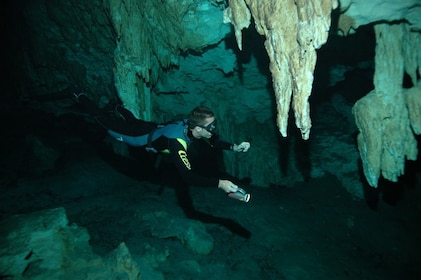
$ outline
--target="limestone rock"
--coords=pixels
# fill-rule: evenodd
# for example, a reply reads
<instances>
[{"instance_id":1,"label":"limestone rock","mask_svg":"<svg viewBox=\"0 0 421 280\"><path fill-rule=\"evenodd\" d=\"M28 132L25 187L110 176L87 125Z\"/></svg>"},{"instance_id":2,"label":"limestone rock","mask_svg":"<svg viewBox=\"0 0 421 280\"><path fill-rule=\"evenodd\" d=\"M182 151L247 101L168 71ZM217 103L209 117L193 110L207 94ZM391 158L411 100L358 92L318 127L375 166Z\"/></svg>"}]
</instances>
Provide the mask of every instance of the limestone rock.
<instances>
[{"instance_id":1,"label":"limestone rock","mask_svg":"<svg viewBox=\"0 0 421 280\"><path fill-rule=\"evenodd\" d=\"M316 49L320 48L327 40L331 20L330 16L331 10L336 8L339 3L335 0L313 1L279 1L238 0L229 2L228 16L235 29L237 43L241 50L241 29L248 26L248 8L254 19L257 31L266 37L265 46L270 59L269 67L272 74L273 85L278 114L277 123L281 134L286 137L291 98L297 127L301 130L302 138L308 140L311 126L310 111L308 100L311 93L313 80L313 73L316 62Z\"/></svg>"},{"instance_id":2,"label":"limestone rock","mask_svg":"<svg viewBox=\"0 0 421 280\"><path fill-rule=\"evenodd\" d=\"M213 238L206 230L203 224L200 222L192 220L172 217L165 211L156 211L156 212L143 215L143 219L149 226L152 235L158 238L167 238L174 237L178 239L190 249L200 254L208 255L212 251L214 244Z\"/></svg>"},{"instance_id":3,"label":"limestone rock","mask_svg":"<svg viewBox=\"0 0 421 280\"><path fill-rule=\"evenodd\" d=\"M64 208L57 208L25 214L12 216L0 221L0 264L2 276L18 279L30 279L34 280L51 279L127 279L140 280L140 272L136 263L132 260L129 252L124 243L104 259L94 254L89 245L89 235L86 230L75 225L69 226Z\"/></svg>"},{"instance_id":4,"label":"limestone rock","mask_svg":"<svg viewBox=\"0 0 421 280\"><path fill-rule=\"evenodd\" d=\"M413 131L416 135L421 135L421 83L415 87L405 90L404 92L406 100L406 105L408 109L409 116L411 127Z\"/></svg>"},{"instance_id":5,"label":"limestone rock","mask_svg":"<svg viewBox=\"0 0 421 280\"><path fill-rule=\"evenodd\" d=\"M132 111L136 116L146 120L151 120L152 108L150 86L156 84L162 70L178 64L179 52L191 49L199 51L209 45L216 44L230 32L229 26L223 24L223 14L222 10L204 1L189 0L185 1L178 1L174 0L165 2L150 0L143 1L131 0L109 0L109 9L113 25L116 31L117 45L114 55L115 69L115 84L120 98L126 107Z\"/></svg>"},{"instance_id":6,"label":"limestone rock","mask_svg":"<svg viewBox=\"0 0 421 280\"><path fill-rule=\"evenodd\" d=\"M340 8L342 13L339 19L339 27L345 34L349 33L350 29L356 30L359 26L366 25L373 22L378 22L386 20L390 22L406 20L411 26L411 29L415 31L421 31L421 8L419 0L408 0L404 1L394 0L373 0L369 1L363 0L340 0Z\"/></svg>"},{"instance_id":7,"label":"limestone rock","mask_svg":"<svg viewBox=\"0 0 421 280\"><path fill-rule=\"evenodd\" d=\"M417 156L417 142L411 129L410 114L407 107L411 107L413 117L416 106L407 106L401 83L404 71L405 61L402 51L402 45L407 34L404 25L394 25L380 24L375 27L377 42L375 64L376 64L374 82L376 89L361 99L354 105L353 112L360 132L358 136L358 145L362 161L365 176L371 186L376 187L381 173L385 179L396 182L399 176L404 174L405 159L416 160ZM387 59L393 56L393 60ZM414 114L419 115L419 112Z\"/></svg>"},{"instance_id":8,"label":"limestone rock","mask_svg":"<svg viewBox=\"0 0 421 280\"><path fill-rule=\"evenodd\" d=\"M224 23L232 23L234 27L237 44L239 49L242 50L242 28L246 28L250 25L251 17L250 12L245 3L244 0L229 0L229 6L224 12Z\"/></svg>"}]
</instances>

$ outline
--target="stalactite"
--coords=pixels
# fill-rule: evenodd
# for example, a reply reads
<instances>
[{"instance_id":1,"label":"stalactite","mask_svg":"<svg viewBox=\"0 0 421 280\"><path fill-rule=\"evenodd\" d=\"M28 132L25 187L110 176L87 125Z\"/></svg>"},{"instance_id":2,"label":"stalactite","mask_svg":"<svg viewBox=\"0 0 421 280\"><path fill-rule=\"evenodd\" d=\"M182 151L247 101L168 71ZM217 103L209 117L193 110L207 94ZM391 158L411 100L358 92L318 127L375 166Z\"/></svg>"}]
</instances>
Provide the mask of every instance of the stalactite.
<instances>
[{"instance_id":1,"label":"stalactite","mask_svg":"<svg viewBox=\"0 0 421 280\"><path fill-rule=\"evenodd\" d=\"M232 23L234 27L236 40L238 46L241 51L242 49L242 29L249 27L251 19L250 11L248 9L244 0L229 0L229 6L224 12L224 23Z\"/></svg>"},{"instance_id":2,"label":"stalactite","mask_svg":"<svg viewBox=\"0 0 421 280\"><path fill-rule=\"evenodd\" d=\"M421 83L419 83L415 86L411 88L404 91L406 103L407 109L408 107L409 116L411 127L413 131L416 135L421 135Z\"/></svg>"},{"instance_id":3,"label":"stalactite","mask_svg":"<svg viewBox=\"0 0 421 280\"><path fill-rule=\"evenodd\" d=\"M145 89L144 83L156 84L161 69L167 67L176 60L173 58L178 55L179 49L182 44L183 33L181 25L180 15L184 13L188 9L181 4L176 2L169 2L165 5L155 1L148 1L126 0L121 1L109 0L109 8L114 27L116 33L117 47L114 54L115 70L115 84L120 98L123 102L136 116L149 120L152 118L151 113L151 103L149 89Z\"/></svg>"},{"instance_id":4,"label":"stalactite","mask_svg":"<svg viewBox=\"0 0 421 280\"><path fill-rule=\"evenodd\" d=\"M292 100L296 126L300 129L303 139L308 139L311 127L310 110L308 99L311 93L313 80L313 73L316 62L316 49L326 42L331 20L330 16L331 10L336 8L338 4L337 0L314 1L295 1L291 0L279 1L243 0L231 0L226 12L230 16L225 18L234 25L238 45L241 50L241 29L248 26L247 9L251 12L258 32L266 37L265 46L270 59L269 68L272 74L273 85L278 113L277 122L280 133L285 137L287 136L287 128L290 105Z\"/></svg>"},{"instance_id":5,"label":"stalactite","mask_svg":"<svg viewBox=\"0 0 421 280\"><path fill-rule=\"evenodd\" d=\"M380 174L388 180L396 182L399 176L404 173L405 160L417 160L417 142L411 129L410 114L406 103L416 99L405 99L404 90L402 84L405 62L402 50L405 39L408 35L403 24L397 25L379 24L375 26L376 40L376 50L374 83L375 89L357 102L353 108L353 113L356 119L356 123L360 132L357 139L365 176L370 186L377 187Z\"/></svg>"}]
</instances>

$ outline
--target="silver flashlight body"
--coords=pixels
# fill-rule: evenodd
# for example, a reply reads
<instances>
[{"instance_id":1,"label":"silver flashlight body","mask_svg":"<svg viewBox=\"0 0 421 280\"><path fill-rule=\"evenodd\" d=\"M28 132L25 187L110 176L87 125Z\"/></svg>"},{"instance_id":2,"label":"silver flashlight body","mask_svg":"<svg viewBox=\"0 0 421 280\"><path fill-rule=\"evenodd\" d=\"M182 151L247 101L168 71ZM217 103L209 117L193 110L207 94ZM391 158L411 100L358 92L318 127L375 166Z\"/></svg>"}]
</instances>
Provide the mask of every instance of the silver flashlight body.
<instances>
[{"instance_id":1,"label":"silver flashlight body","mask_svg":"<svg viewBox=\"0 0 421 280\"><path fill-rule=\"evenodd\" d=\"M238 190L236 192L228 193L228 196L235 199L245 202L249 202L251 195L247 193L246 192L246 191L240 188L238 188Z\"/></svg>"}]
</instances>

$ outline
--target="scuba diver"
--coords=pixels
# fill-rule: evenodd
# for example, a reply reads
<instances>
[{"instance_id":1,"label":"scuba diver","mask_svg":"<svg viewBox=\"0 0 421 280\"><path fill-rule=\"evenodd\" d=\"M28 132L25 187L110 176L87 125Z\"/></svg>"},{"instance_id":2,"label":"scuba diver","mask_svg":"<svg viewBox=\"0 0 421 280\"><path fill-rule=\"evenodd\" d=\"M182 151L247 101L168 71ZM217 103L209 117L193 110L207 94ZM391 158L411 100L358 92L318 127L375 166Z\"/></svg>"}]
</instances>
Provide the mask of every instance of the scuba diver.
<instances>
[{"instance_id":1,"label":"scuba diver","mask_svg":"<svg viewBox=\"0 0 421 280\"><path fill-rule=\"evenodd\" d=\"M250 142L242 142L238 145L220 140L215 133L216 127L216 120L212 110L204 106L198 106L191 111L187 119L168 123L162 125L152 122L148 122L137 118L128 110L121 105L115 106L115 111L119 114L120 118L116 119L103 114L99 108L83 93L73 93L77 103L81 103L90 114L93 115L97 122L103 126L112 137L131 146L138 147L143 147L148 151L155 153L161 153L168 154L171 160L184 182L193 185L208 187L216 187L222 190L232 197L246 202L250 199L250 195L231 181L223 178L211 178L195 173L192 169L191 162L188 155L188 148L191 143L196 140L205 140L213 149L226 150L230 150L236 152L247 152L250 147Z\"/></svg>"}]
</instances>

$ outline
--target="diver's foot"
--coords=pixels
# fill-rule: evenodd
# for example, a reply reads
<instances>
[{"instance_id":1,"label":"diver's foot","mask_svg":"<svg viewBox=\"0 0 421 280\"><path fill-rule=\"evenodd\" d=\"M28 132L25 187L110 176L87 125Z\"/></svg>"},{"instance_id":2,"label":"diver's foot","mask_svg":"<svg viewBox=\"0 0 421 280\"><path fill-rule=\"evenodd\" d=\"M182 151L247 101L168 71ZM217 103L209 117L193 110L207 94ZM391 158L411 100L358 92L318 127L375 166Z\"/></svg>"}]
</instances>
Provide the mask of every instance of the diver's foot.
<instances>
[{"instance_id":1,"label":"diver's foot","mask_svg":"<svg viewBox=\"0 0 421 280\"><path fill-rule=\"evenodd\" d=\"M73 97L76 102L79 102L79 98L84 95L86 94L83 92L79 93L73 93Z\"/></svg>"}]
</instances>

